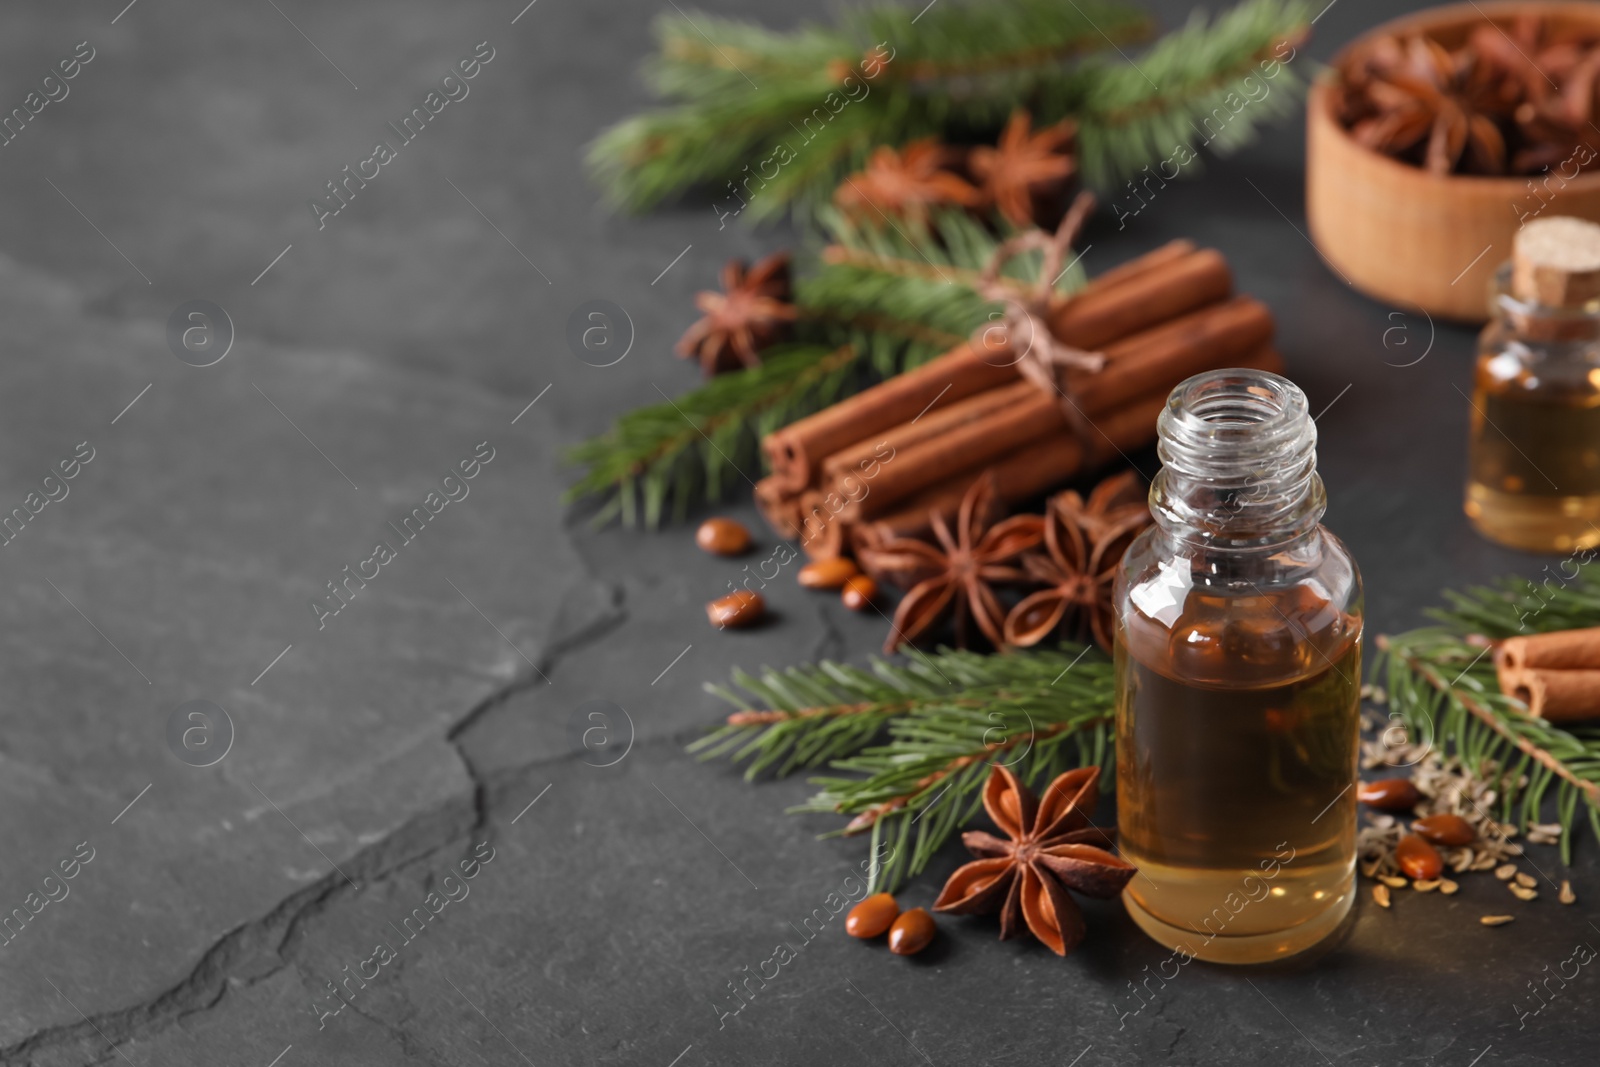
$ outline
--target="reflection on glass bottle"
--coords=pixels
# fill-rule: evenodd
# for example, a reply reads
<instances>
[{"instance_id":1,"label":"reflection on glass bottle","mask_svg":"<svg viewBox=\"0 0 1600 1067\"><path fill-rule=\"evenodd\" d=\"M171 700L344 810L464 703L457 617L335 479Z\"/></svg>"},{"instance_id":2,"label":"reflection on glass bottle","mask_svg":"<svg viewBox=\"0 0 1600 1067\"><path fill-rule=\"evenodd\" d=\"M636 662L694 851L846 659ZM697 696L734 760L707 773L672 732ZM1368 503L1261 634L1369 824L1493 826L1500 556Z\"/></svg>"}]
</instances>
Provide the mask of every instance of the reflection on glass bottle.
<instances>
[{"instance_id":1,"label":"reflection on glass bottle","mask_svg":"<svg viewBox=\"0 0 1600 1067\"><path fill-rule=\"evenodd\" d=\"M1475 376L1465 511L1477 529L1492 540L1521 549L1564 552L1600 545L1600 226L1567 217L1531 221L1517 235L1512 260L1497 273L1491 298L1491 321L1481 336Z\"/></svg>"},{"instance_id":2,"label":"reflection on glass bottle","mask_svg":"<svg viewBox=\"0 0 1600 1067\"><path fill-rule=\"evenodd\" d=\"M1281 958L1317 943L1337 927L1353 900L1362 595L1358 570L1341 543L1319 524L1327 502L1315 466L1316 433L1303 393L1290 381L1264 371L1226 370L1196 376L1174 390L1158 423L1163 468L1151 488L1155 524L1130 547L1116 585L1116 637L1119 848L1140 870L1123 895L1132 916L1156 941L1202 959L1245 963Z\"/></svg>"}]
</instances>

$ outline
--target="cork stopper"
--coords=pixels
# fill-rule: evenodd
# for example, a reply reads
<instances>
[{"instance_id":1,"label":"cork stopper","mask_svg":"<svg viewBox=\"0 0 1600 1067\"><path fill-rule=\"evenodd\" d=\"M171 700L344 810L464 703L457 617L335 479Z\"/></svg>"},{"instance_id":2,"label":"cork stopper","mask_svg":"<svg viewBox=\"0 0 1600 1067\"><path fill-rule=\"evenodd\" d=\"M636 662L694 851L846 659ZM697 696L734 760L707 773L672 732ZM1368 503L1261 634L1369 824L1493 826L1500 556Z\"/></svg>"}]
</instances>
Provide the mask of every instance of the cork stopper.
<instances>
[{"instance_id":1,"label":"cork stopper","mask_svg":"<svg viewBox=\"0 0 1600 1067\"><path fill-rule=\"evenodd\" d=\"M1545 307L1579 307L1600 296L1600 225L1573 217L1539 218L1523 226L1515 235L1512 258L1511 292L1516 299Z\"/></svg>"}]
</instances>

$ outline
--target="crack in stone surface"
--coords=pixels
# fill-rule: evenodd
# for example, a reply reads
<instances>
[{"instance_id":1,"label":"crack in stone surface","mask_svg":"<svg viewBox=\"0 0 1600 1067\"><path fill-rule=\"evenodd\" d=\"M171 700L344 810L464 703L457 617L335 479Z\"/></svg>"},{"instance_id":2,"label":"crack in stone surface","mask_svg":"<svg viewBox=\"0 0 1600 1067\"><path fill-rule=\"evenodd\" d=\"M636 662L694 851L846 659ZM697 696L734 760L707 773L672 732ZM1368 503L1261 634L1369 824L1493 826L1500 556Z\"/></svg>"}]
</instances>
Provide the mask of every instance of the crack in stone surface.
<instances>
[{"instance_id":1,"label":"crack in stone surface","mask_svg":"<svg viewBox=\"0 0 1600 1067\"><path fill-rule=\"evenodd\" d=\"M81 1060L98 1064L118 1059L115 1047L128 1039L172 1026L182 1018L215 1009L234 982L252 986L295 964L290 943L297 931L342 900L357 894L338 869L286 898L265 915L232 929L205 951L187 977L150 1001L37 1032L0 1051L0 1064L34 1064L40 1055L68 1053L87 1058L109 1041L111 1059ZM485 696L444 731L443 738L455 752L472 786L470 799L458 796L418 816L344 863L345 870L363 889L381 883L488 827L491 818L489 795L491 788L520 778L529 768L556 760L531 760L485 779L459 741L486 714L520 693L544 684L563 658L612 633L627 620L622 586L596 582L588 587L601 593L600 611L566 637L554 641L528 669ZM409 1057L414 1038L358 1010L361 1015L399 1038ZM565 753L558 761L576 758L582 753ZM430 1050L431 1062L445 1062Z\"/></svg>"}]
</instances>

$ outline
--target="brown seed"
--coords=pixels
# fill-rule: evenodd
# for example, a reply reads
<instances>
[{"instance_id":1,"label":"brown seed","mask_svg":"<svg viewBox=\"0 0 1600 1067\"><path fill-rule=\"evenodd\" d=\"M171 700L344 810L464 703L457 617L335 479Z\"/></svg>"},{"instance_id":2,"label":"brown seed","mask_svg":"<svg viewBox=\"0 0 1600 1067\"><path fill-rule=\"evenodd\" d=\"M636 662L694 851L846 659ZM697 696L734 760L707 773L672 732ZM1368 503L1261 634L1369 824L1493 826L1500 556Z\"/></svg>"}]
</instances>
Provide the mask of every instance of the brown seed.
<instances>
[{"instance_id":1,"label":"brown seed","mask_svg":"<svg viewBox=\"0 0 1600 1067\"><path fill-rule=\"evenodd\" d=\"M1372 894L1375 901L1380 907L1387 908L1391 907L1391 900L1389 886L1380 884L1373 887Z\"/></svg>"},{"instance_id":2,"label":"brown seed","mask_svg":"<svg viewBox=\"0 0 1600 1067\"><path fill-rule=\"evenodd\" d=\"M1439 888L1441 884L1441 880L1437 879L1430 879L1428 880L1419 880L1413 883L1412 887L1415 891L1424 893L1432 891Z\"/></svg>"},{"instance_id":3,"label":"brown seed","mask_svg":"<svg viewBox=\"0 0 1600 1067\"><path fill-rule=\"evenodd\" d=\"M740 554L750 549L751 535L746 527L734 520L723 518L711 518L701 523L696 533L696 542L701 549L714 555L731 556Z\"/></svg>"},{"instance_id":4,"label":"brown seed","mask_svg":"<svg viewBox=\"0 0 1600 1067\"><path fill-rule=\"evenodd\" d=\"M1558 898L1561 903L1565 905L1575 904L1577 898L1571 887L1569 880L1563 880L1560 890Z\"/></svg>"},{"instance_id":5,"label":"brown seed","mask_svg":"<svg viewBox=\"0 0 1600 1067\"><path fill-rule=\"evenodd\" d=\"M1514 880L1519 885L1528 888L1536 888L1538 884L1537 880L1532 876L1524 872L1518 872L1515 876Z\"/></svg>"},{"instance_id":6,"label":"brown seed","mask_svg":"<svg viewBox=\"0 0 1600 1067\"><path fill-rule=\"evenodd\" d=\"M1503 881L1511 879L1517 872L1515 865L1511 863L1507 863L1497 867L1494 872L1496 878Z\"/></svg>"},{"instance_id":7,"label":"brown seed","mask_svg":"<svg viewBox=\"0 0 1600 1067\"><path fill-rule=\"evenodd\" d=\"M1378 880L1386 886L1393 889L1405 888L1409 882L1404 878L1392 875L1379 875Z\"/></svg>"},{"instance_id":8,"label":"brown seed","mask_svg":"<svg viewBox=\"0 0 1600 1067\"><path fill-rule=\"evenodd\" d=\"M924 908L916 908L901 914L894 921L889 931L889 948L892 953L900 955L913 955L923 950L934 938L937 929L934 921Z\"/></svg>"},{"instance_id":9,"label":"brown seed","mask_svg":"<svg viewBox=\"0 0 1600 1067\"><path fill-rule=\"evenodd\" d=\"M1464 846L1475 840L1476 833L1472 826L1461 816L1447 813L1442 813L1418 819L1412 824L1412 830L1434 844L1449 846Z\"/></svg>"},{"instance_id":10,"label":"brown seed","mask_svg":"<svg viewBox=\"0 0 1600 1067\"><path fill-rule=\"evenodd\" d=\"M1536 890L1521 885L1511 884L1509 888L1513 895L1524 901L1531 901L1537 898L1538 894Z\"/></svg>"},{"instance_id":11,"label":"brown seed","mask_svg":"<svg viewBox=\"0 0 1600 1067\"><path fill-rule=\"evenodd\" d=\"M846 607L855 611L863 611L870 607L877 595L877 586L874 580L866 575L857 575L848 579L842 588L841 599Z\"/></svg>"},{"instance_id":12,"label":"brown seed","mask_svg":"<svg viewBox=\"0 0 1600 1067\"><path fill-rule=\"evenodd\" d=\"M848 580L859 573L857 565L850 559L839 557L812 561L801 568L798 574L798 582L802 587L817 589L837 589L843 587Z\"/></svg>"},{"instance_id":13,"label":"brown seed","mask_svg":"<svg viewBox=\"0 0 1600 1067\"><path fill-rule=\"evenodd\" d=\"M763 598L753 591L740 589L707 604L707 614L712 625L717 629L746 627L753 624L763 616L765 607Z\"/></svg>"},{"instance_id":14,"label":"brown seed","mask_svg":"<svg viewBox=\"0 0 1600 1067\"><path fill-rule=\"evenodd\" d=\"M1480 918L1480 923L1486 926L1497 926L1506 924L1512 922L1514 917L1510 915L1485 915Z\"/></svg>"},{"instance_id":15,"label":"brown seed","mask_svg":"<svg viewBox=\"0 0 1600 1067\"><path fill-rule=\"evenodd\" d=\"M1357 795L1360 801L1370 807L1385 811L1409 811L1420 799L1420 794L1415 785L1407 779L1399 778L1360 783Z\"/></svg>"},{"instance_id":16,"label":"brown seed","mask_svg":"<svg viewBox=\"0 0 1600 1067\"><path fill-rule=\"evenodd\" d=\"M1435 848L1421 837L1414 834L1409 834L1401 838L1396 847L1395 858L1402 871L1412 879L1428 879L1439 878L1443 871L1443 859Z\"/></svg>"},{"instance_id":17,"label":"brown seed","mask_svg":"<svg viewBox=\"0 0 1600 1067\"><path fill-rule=\"evenodd\" d=\"M854 906L847 915L845 930L851 936L864 939L877 937L889 929L900 914L900 909L893 896L887 893L879 893L865 898Z\"/></svg>"},{"instance_id":18,"label":"brown seed","mask_svg":"<svg viewBox=\"0 0 1600 1067\"><path fill-rule=\"evenodd\" d=\"M1448 879L1440 879L1440 893L1447 895L1454 895L1459 889L1459 884L1452 880Z\"/></svg>"}]
</instances>

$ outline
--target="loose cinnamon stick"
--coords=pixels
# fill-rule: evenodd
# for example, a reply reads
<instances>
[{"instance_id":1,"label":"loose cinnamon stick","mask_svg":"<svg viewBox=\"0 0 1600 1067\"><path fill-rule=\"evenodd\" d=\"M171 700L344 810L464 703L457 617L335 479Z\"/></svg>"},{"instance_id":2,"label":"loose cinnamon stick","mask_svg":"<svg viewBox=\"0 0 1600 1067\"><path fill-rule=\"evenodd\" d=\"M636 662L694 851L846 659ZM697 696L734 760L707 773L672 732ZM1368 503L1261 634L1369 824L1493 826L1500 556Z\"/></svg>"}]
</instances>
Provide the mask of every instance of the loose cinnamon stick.
<instances>
[{"instance_id":1,"label":"loose cinnamon stick","mask_svg":"<svg viewBox=\"0 0 1600 1067\"><path fill-rule=\"evenodd\" d=\"M1239 297L1138 334L1105 349L1106 367L1093 375L1075 376L1081 387L1075 401L1078 409L1092 424L1120 410L1130 399L1155 387L1163 393L1196 372L1223 366L1265 344L1271 338L1272 318L1265 306L1249 297ZM1072 429L1062 397L1034 389L1031 396L1020 394L1016 403L985 418L956 425L937 435L898 450L891 461L882 464L863 499L843 510L848 520L859 521L889 512L898 503L956 473L978 469L1028 444L1054 439Z\"/></svg>"},{"instance_id":2,"label":"loose cinnamon stick","mask_svg":"<svg viewBox=\"0 0 1600 1067\"><path fill-rule=\"evenodd\" d=\"M1507 669L1502 667L1499 678L1502 692L1527 704L1530 714L1551 722L1572 722L1600 717L1600 669L1535 669L1529 668Z\"/></svg>"},{"instance_id":3,"label":"loose cinnamon stick","mask_svg":"<svg viewBox=\"0 0 1600 1067\"><path fill-rule=\"evenodd\" d=\"M1129 403L1123 409L1096 420L1099 444L1088 458L1084 457L1081 443L1072 432L1062 432L1047 441L1027 445L997 460L990 469L995 473L998 499L1009 505L1037 497L1093 466L1106 462L1114 455L1143 449L1156 439L1156 417L1164 405L1174 381ZM930 512L937 512L948 520L955 515L974 475L962 471L927 489L882 515L866 520L845 515L843 520L856 523L850 541L920 535L930 530ZM1280 355L1266 345L1251 354L1234 359L1231 366L1280 372L1284 369Z\"/></svg>"},{"instance_id":4,"label":"loose cinnamon stick","mask_svg":"<svg viewBox=\"0 0 1600 1067\"><path fill-rule=\"evenodd\" d=\"M1600 627L1594 627L1514 637L1503 640L1498 646L1498 661L1504 669L1589 669L1600 670Z\"/></svg>"},{"instance_id":5,"label":"loose cinnamon stick","mask_svg":"<svg viewBox=\"0 0 1600 1067\"><path fill-rule=\"evenodd\" d=\"M812 483L823 458L894 426L908 422L936 402L949 403L1015 380L1019 376L1013 361L963 344L949 353L770 434L762 441L777 485L792 494ZM1223 298L1231 289L1231 274L1224 259L1215 251L1196 251L1186 242L1175 242L1111 271L1063 304L1051 321L1052 328L1066 343L1095 350L1137 328L1172 318Z\"/></svg>"}]
</instances>

